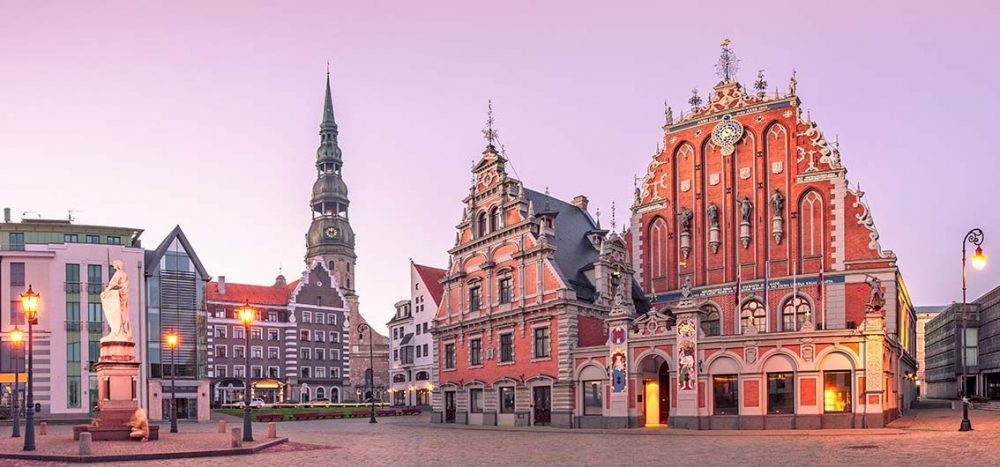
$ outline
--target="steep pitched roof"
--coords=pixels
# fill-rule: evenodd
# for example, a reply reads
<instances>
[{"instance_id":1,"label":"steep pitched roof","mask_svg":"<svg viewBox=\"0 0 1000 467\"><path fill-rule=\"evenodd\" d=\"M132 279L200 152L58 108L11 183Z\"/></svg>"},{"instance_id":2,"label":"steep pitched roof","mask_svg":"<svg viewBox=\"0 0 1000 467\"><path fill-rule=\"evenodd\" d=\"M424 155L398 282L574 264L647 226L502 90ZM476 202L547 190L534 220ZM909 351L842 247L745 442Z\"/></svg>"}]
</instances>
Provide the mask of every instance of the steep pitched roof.
<instances>
[{"instance_id":1,"label":"steep pitched roof","mask_svg":"<svg viewBox=\"0 0 1000 467\"><path fill-rule=\"evenodd\" d=\"M592 297L594 288L583 272L589 266L597 260L599 253L587 237L588 232L599 229L593 219L583 210L569 203L539 192L525 188L524 192L536 212L559 216L555 222L555 234L549 237L549 243L555 247L555 264L563 278L567 280L581 298Z\"/></svg>"},{"instance_id":2,"label":"steep pitched roof","mask_svg":"<svg viewBox=\"0 0 1000 467\"><path fill-rule=\"evenodd\" d=\"M210 277L198 257L180 226L176 225L172 230L157 247L155 250L145 250L144 254L145 274L150 275L158 268L159 262L175 238L181 243L199 274L204 280Z\"/></svg>"},{"instance_id":3,"label":"steep pitched roof","mask_svg":"<svg viewBox=\"0 0 1000 467\"><path fill-rule=\"evenodd\" d=\"M218 293L218 281L210 281L206 287L207 300L216 301L239 302L249 301L250 304L263 305L285 305L289 304L290 292L297 286L298 280L285 287L279 287L225 282L225 294Z\"/></svg>"},{"instance_id":4,"label":"steep pitched roof","mask_svg":"<svg viewBox=\"0 0 1000 467\"><path fill-rule=\"evenodd\" d=\"M443 293L443 287L440 281L446 274L446 270L418 264L412 263L413 267L424 283L426 288L431 295L436 305L440 305L441 300Z\"/></svg>"}]
</instances>

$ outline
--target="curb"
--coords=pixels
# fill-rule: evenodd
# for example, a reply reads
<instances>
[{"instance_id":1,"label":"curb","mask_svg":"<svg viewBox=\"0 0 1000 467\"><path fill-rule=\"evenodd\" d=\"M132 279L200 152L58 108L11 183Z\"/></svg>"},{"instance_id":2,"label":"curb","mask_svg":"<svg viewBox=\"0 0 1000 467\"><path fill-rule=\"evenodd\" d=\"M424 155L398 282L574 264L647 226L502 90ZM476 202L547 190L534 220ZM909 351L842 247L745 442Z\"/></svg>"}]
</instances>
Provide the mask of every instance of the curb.
<instances>
[{"instance_id":1,"label":"curb","mask_svg":"<svg viewBox=\"0 0 1000 467\"><path fill-rule=\"evenodd\" d=\"M860 434L879 436L895 436L911 434L906 430L887 428L856 429L800 430L687 430L664 428L633 428L617 430L583 429L533 428L522 429L498 427L459 426L432 423L431 426L446 430L494 431L514 433L547 434L592 434L630 436L720 436L727 437L805 436L810 437L835 436L856 436Z\"/></svg>"},{"instance_id":2,"label":"curb","mask_svg":"<svg viewBox=\"0 0 1000 467\"><path fill-rule=\"evenodd\" d=\"M0 453L0 459L9 459L74 463L93 463L139 461L170 459L180 459L210 457L218 457L256 454L264 449L288 442L288 438L277 438L270 441L266 441L252 447L209 450L203 451L193 451L104 455L64 455L42 454Z\"/></svg>"}]
</instances>

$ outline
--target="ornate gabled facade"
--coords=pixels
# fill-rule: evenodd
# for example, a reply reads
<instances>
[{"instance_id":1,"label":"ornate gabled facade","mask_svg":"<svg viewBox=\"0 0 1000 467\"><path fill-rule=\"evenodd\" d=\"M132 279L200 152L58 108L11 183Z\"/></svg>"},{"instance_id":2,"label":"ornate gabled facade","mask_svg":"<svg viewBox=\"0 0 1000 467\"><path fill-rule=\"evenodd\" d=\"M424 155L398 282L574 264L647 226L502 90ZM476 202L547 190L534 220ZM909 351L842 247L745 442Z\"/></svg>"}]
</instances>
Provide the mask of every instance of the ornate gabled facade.
<instances>
[{"instance_id":1,"label":"ornate gabled facade","mask_svg":"<svg viewBox=\"0 0 1000 467\"><path fill-rule=\"evenodd\" d=\"M629 414L631 426L664 424L686 428L803 428L880 426L898 415L916 395L913 386L915 317L893 253L880 248L878 233L860 188L850 189L837 144L828 143L814 121L801 109L794 72L786 93L765 94L767 83L760 72L751 95L734 78L736 61L726 41L719 64L720 78L704 104L696 90L689 101L692 110L676 120L668 107L661 150L654 154L641 185L636 187L628 240L636 277L652 301L653 311L626 324L627 362L637 372L628 374ZM606 348L593 350L595 362Z\"/></svg>"},{"instance_id":2,"label":"ornate gabled facade","mask_svg":"<svg viewBox=\"0 0 1000 467\"><path fill-rule=\"evenodd\" d=\"M434 339L434 389L432 394L433 422L526 426L533 425L574 426L579 395L575 388L573 350L583 341L606 341L604 323L617 290L624 290L631 302L633 290L641 300L641 294L632 283L625 242L618 235L601 229L587 211L587 198L578 195L571 204L526 188L506 172L506 158L495 148L491 116L486 134L489 143L473 169L474 181L465 199L462 218L457 227L456 244L449 252L449 267L440 281L444 289L432 332Z\"/></svg>"}]
</instances>

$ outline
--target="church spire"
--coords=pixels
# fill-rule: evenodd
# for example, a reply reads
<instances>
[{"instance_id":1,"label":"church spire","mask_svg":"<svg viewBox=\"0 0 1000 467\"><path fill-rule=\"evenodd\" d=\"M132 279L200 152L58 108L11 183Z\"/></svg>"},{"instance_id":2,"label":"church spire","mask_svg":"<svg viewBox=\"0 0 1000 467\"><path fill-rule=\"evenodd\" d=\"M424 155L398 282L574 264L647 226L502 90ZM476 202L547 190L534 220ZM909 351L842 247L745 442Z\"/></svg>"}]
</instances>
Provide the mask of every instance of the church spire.
<instances>
[{"instance_id":1,"label":"church spire","mask_svg":"<svg viewBox=\"0 0 1000 467\"><path fill-rule=\"evenodd\" d=\"M332 102L332 97L330 80L329 61L327 64L326 89L323 118L321 125L321 132L329 131L335 134L338 132L337 125L335 121Z\"/></svg>"}]
</instances>

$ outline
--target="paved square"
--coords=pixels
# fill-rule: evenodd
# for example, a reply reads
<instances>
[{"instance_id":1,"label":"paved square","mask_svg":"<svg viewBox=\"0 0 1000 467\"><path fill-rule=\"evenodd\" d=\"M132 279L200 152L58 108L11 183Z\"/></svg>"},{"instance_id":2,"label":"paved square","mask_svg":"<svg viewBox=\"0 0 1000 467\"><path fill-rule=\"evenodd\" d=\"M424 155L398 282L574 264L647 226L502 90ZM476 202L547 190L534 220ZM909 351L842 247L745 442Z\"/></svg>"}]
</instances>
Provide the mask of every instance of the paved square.
<instances>
[{"instance_id":1,"label":"paved square","mask_svg":"<svg viewBox=\"0 0 1000 467\"><path fill-rule=\"evenodd\" d=\"M997 465L1000 461L997 442L1000 437L1000 412L976 410L971 413L975 432L957 433L961 414L957 410L932 409L915 411L893 423L889 429L863 430L719 432L654 429L595 431L574 431L540 428L509 430L430 425L427 416L386 418L373 425L364 420L332 420L279 423L279 435L289 437L292 443L256 455L219 458L133 463L128 465L189 466L205 465L220 466L263 465L299 466L312 465L437 466L558 465L769 465ZM216 426L207 424L181 424L181 431L211 433ZM53 427L49 436L68 436L68 427ZM56 465L30 462L2 462L3 466ZM266 425L255 425L255 432L262 436L266 431ZM39 444L45 444L47 437L39 437ZM1 434L9 436L9 428Z\"/></svg>"}]
</instances>

